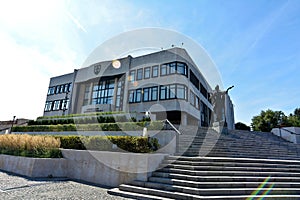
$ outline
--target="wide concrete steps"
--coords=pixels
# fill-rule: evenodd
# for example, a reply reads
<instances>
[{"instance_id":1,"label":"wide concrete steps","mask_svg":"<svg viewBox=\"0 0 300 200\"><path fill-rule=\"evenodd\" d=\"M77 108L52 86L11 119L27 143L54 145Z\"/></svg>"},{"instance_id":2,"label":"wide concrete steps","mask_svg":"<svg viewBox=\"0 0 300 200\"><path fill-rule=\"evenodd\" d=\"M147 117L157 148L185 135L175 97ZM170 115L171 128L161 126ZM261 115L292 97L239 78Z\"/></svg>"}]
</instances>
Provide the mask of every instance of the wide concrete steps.
<instances>
[{"instance_id":1,"label":"wide concrete steps","mask_svg":"<svg viewBox=\"0 0 300 200\"><path fill-rule=\"evenodd\" d=\"M300 161L288 160L261 159L225 157L190 157L168 156L157 171L153 172L151 177L146 181L135 181L129 184L122 184L118 189L114 189L108 192L112 194L135 199L226 199L245 199L249 198L262 199L300 199Z\"/></svg>"},{"instance_id":2,"label":"wide concrete steps","mask_svg":"<svg viewBox=\"0 0 300 200\"><path fill-rule=\"evenodd\" d=\"M296 160L300 159L300 146L286 141L270 133L255 132L241 131L230 131L229 134L219 134L209 129L204 129L202 128L193 133L183 130L184 134L179 136L179 140L178 151L176 155L191 156L205 156L238 157L266 158L270 158L274 159L279 158Z\"/></svg>"}]
</instances>

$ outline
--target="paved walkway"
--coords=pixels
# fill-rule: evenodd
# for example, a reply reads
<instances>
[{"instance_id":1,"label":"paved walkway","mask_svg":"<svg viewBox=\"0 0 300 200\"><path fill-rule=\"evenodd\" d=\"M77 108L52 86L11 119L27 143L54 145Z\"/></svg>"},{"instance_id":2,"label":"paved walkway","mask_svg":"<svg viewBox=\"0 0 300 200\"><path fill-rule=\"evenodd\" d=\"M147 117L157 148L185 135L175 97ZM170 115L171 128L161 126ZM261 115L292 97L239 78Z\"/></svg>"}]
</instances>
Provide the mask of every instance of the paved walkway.
<instances>
[{"instance_id":1,"label":"paved walkway","mask_svg":"<svg viewBox=\"0 0 300 200\"><path fill-rule=\"evenodd\" d=\"M30 179L18 176L0 171L0 199L6 200L27 199L25 200L52 199L60 199L77 200L81 199L88 200L95 200L93 199L102 200L124 200L125 198L118 197L107 194L107 188L100 187L96 186L77 182L67 179L48 178L46 179Z\"/></svg>"}]
</instances>

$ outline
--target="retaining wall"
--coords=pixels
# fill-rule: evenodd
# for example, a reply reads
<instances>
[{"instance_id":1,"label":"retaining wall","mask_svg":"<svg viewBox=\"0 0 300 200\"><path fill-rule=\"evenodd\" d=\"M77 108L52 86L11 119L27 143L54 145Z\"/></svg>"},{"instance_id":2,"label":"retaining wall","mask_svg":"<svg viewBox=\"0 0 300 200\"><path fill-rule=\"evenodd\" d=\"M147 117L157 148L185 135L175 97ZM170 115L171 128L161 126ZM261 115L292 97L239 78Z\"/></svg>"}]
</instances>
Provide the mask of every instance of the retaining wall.
<instances>
[{"instance_id":1,"label":"retaining wall","mask_svg":"<svg viewBox=\"0 0 300 200\"><path fill-rule=\"evenodd\" d=\"M29 177L47 177L51 176L56 177L67 177L73 179L81 180L93 183L114 187L118 186L123 183L127 183L136 180L141 180L145 181L150 176L152 172L156 170L168 154L155 153L151 154L125 153L115 152L94 151L74 150L67 150L63 149L62 151L64 158L62 159L32 158L13 156L0 154L0 169Z\"/></svg>"}]
</instances>

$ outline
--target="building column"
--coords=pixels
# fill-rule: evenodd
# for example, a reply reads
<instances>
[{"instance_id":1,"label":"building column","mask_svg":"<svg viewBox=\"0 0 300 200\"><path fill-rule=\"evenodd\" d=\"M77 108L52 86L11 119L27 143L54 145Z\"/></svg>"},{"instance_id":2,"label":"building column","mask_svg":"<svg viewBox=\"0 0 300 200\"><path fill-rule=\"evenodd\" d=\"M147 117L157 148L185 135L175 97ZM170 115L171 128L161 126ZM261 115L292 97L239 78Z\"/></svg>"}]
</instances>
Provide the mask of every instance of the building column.
<instances>
[{"instance_id":1,"label":"building column","mask_svg":"<svg viewBox=\"0 0 300 200\"><path fill-rule=\"evenodd\" d=\"M186 126L187 124L187 114L185 112L181 112L181 125Z\"/></svg>"}]
</instances>

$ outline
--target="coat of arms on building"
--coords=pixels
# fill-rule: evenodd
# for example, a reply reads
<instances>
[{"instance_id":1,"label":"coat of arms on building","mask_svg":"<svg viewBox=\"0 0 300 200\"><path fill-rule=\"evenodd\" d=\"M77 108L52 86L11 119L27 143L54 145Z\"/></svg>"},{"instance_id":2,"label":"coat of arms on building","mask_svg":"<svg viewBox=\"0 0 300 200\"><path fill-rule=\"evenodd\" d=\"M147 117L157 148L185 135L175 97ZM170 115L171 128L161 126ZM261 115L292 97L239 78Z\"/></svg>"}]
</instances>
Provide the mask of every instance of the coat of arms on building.
<instances>
[{"instance_id":1,"label":"coat of arms on building","mask_svg":"<svg viewBox=\"0 0 300 200\"><path fill-rule=\"evenodd\" d=\"M94 72L97 76L100 72L101 70L101 65L95 65L94 68Z\"/></svg>"}]
</instances>

